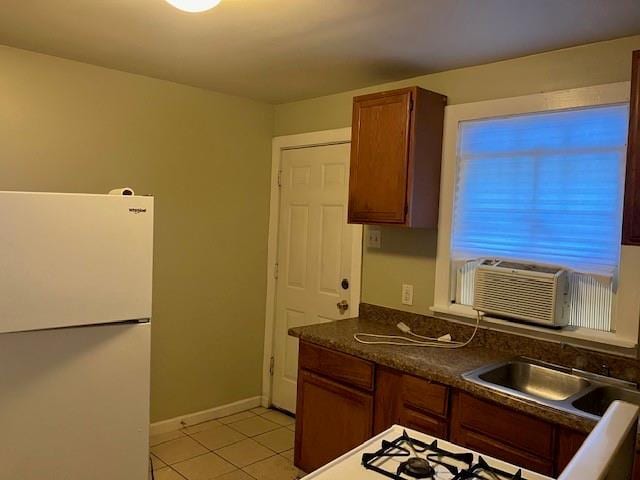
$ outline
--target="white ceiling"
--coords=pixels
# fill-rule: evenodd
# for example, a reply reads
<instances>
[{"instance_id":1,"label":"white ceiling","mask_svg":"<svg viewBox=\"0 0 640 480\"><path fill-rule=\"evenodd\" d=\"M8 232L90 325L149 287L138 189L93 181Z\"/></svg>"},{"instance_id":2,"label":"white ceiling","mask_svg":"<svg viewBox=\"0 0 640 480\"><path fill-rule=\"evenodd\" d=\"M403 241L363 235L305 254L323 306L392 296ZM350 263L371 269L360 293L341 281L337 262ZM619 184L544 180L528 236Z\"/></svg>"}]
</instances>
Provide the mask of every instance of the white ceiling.
<instances>
[{"instance_id":1,"label":"white ceiling","mask_svg":"<svg viewBox=\"0 0 640 480\"><path fill-rule=\"evenodd\" d=\"M484 63L549 50L640 33L640 0L223 0L219 6L205 13L189 14L178 11L162 0L2 0L0 15L0 43L122 70L276 103L317 96L448 69Z\"/></svg>"}]
</instances>

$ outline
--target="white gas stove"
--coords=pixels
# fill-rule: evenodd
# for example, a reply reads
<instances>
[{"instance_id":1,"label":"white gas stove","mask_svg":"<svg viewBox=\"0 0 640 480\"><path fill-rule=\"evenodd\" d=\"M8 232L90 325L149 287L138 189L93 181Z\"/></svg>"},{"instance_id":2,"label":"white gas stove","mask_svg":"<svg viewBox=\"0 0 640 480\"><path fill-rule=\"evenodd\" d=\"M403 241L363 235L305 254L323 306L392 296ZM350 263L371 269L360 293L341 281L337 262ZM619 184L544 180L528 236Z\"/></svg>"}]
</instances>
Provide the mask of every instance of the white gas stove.
<instances>
[{"instance_id":1,"label":"white gas stove","mask_svg":"<svg viewBox=\"0 0 640 480\"><path fill-rule=\"evenodd\" d=\"M434 480L551 480L549 477L524 469L486 455L482 455L474 451L398 425L394 425L353 450L340 457L307 476L304 480L380 480L386 478L401 480L425 479Z\"/></svg>"}]
</instances>

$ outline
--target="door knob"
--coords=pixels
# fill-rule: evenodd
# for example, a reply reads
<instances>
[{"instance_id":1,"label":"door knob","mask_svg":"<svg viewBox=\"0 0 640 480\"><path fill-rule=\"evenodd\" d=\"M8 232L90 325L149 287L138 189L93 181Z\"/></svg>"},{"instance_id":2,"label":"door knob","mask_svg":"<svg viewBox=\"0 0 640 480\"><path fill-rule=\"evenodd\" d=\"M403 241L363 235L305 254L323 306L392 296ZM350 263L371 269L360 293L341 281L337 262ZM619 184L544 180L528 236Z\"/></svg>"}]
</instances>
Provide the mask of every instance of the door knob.
<instances>
[{"instance_id":1,"label":"door knob","mask_svg":"<svg viewBox=\"0 0 640 480\"><path fill-rule=\"evenodd\" d=\"M347 301L345 300L343 300L339 302L338 301L337 306L341 314L344 314L345 312L349 307L349 305Z\"/></svg>"}]
</instances>

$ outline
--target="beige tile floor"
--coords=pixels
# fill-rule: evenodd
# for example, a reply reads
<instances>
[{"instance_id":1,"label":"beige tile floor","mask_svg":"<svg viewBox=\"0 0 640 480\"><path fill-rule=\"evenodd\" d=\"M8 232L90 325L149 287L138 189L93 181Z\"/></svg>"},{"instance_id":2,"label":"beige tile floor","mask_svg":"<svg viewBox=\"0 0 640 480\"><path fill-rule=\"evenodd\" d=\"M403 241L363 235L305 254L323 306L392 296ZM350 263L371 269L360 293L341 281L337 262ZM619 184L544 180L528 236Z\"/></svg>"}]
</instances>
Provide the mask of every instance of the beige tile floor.
<instances>
[{"instance_id":1,"label":"beige tile floor","mask_svg":"<svg viewBox=\"0 0 640 480\"><path fill-rule=\"evenodd\" d=\"M150 437L152 463L156 480L292 480L300 478L305 474L293 466L294 419L278 411L259 407L241 413L191 426L175 431Z\"/></svg>"}]
</instances>

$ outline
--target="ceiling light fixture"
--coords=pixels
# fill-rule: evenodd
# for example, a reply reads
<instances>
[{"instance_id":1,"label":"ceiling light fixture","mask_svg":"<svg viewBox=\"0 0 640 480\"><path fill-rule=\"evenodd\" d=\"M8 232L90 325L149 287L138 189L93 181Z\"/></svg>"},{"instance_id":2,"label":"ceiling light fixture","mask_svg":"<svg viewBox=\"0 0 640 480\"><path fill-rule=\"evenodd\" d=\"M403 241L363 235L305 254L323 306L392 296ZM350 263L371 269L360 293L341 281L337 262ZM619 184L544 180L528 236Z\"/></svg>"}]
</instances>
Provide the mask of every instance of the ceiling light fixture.
<instances>
[{"instance_id":1,"label":"ceiling light fixture","mask_svg":"<svg viewBox=\"0 0 640 480\"><path fill-rule=\"evenodd\" d=\"M168 3L180 10L191 13L196 13L205 11L213 8L219 4L221 0L164 0Z\"/></svg>"}]
</instances>

